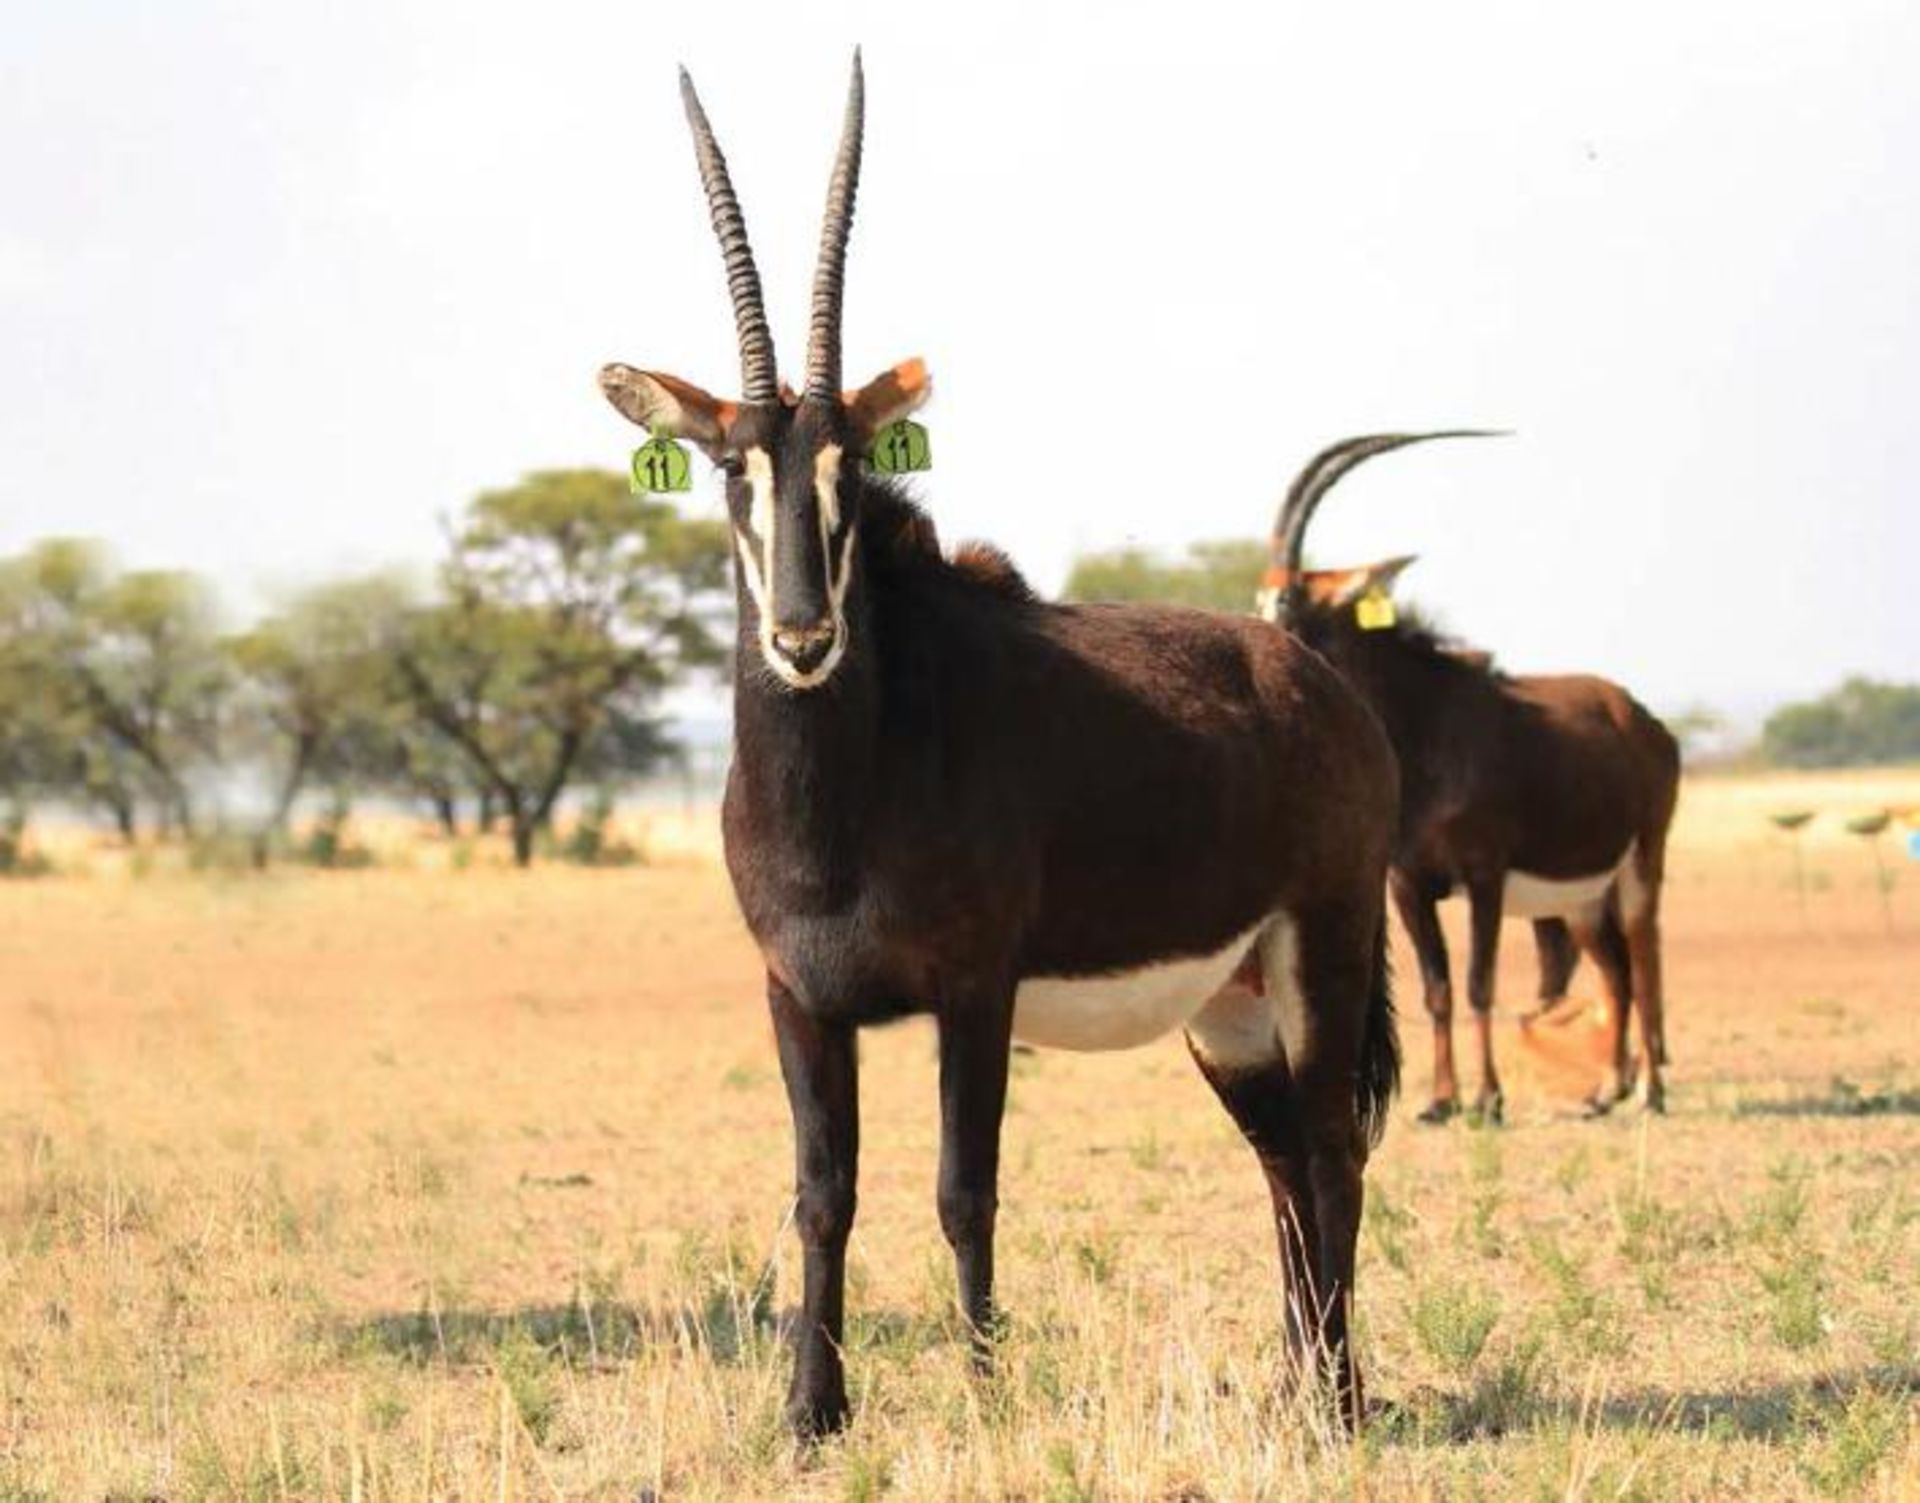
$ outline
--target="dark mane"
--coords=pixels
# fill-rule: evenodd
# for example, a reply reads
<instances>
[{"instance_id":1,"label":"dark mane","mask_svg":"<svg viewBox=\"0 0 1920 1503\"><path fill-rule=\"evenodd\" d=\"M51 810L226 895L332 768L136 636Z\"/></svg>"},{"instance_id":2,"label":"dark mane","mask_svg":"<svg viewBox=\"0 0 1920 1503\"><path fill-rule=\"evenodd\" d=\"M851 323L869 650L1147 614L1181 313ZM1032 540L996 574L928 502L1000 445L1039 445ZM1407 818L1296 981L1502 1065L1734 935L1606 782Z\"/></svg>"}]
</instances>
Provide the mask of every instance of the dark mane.
<instances>
[{"instance_id":1,"label":"dark mane","mask_svg":"<svg viewBox=\"0 0 1920 1503\"><path fill-rule=\"evenodd\" d=\"M1419 607L1401 605L1396 607L1397 620L1393 630L1397 639L1409 649L1429 658L1443 658L1452 664L1500 682L1506 682L1509 676L1498 664L1493 653L1446 633Z\"/></svg>"},{"instance_id":2,"label":"dark mane","mask_svg":"<svg viewBox=\"0 0 1920 1503\"><path fill-rule=\"evenodd\" d=\"M999 548L978 541L961 544L950 559L942 552L934 523L898 483L868 476L862 514L862 560L877 579L903 581L907 575L935 573L1019 603L1033 603L1038 597L1012 562Z\"/></svg>"},{"instance_id":3,"label":"dark mane","mask_svg":"<svg viewBox=\"0 0 1920 1503\"><path fill-rule=\"evenodd\" d=\"M1396 622L1386 635L1409 654L1444 669L1472 673L1497 683L1510 682L1510 676L1500 667L1492 653L1445 633L1421 608L1396 602ZM1299 609L1296 629L1310 641L1318 641L1336 631L1364 639L1373 634L1360 631L1349 606L1333 607L1310 602Z\"/></svg>"}]
</instances>

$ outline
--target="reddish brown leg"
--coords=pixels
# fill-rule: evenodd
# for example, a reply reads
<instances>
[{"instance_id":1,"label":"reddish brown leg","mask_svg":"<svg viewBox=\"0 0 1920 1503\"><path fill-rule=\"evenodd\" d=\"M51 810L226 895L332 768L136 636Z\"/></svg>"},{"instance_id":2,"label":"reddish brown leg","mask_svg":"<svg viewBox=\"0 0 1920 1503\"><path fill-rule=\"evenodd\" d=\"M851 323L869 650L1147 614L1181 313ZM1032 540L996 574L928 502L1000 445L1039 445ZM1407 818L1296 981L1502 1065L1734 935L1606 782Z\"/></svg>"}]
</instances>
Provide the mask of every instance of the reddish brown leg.
<instances>
[{"instance_id":1,"label":"reddish brown leg","mask_svg":"<svg viewBox=\"0 0 1920 1503\"><path fill-rule=\"evenodd\" d=\"M1429 1105L1419 1114L1418 1121L1430 1124L1444 1123L1458 1112L1458 1088L1452 1042L1452 997L1448 950L1433 897L1412 880L1395 871L1390 878L1390 889L1396 908L1413 944L1422 974L1423 996L1433 1031L1433 1087Z\"/></svg>"},{"instance_id":2,"label":"reddish brown leg","mask_svg":"<svg viewBox=\"0 0 1920 1503\"><path fill-rule=\"evenodd\" d=\"M1638 1022L1641 1072L1635 1093L1639 1103L1650 1112L1665 1112L1664 1082L1660 1071L1665 1064L1663 975L1658 907L1659 895L1657 887L1648 896L1643 911L1626 924L1626 942L1631 964L1634 1005Z\"/></svg>"},{"instance_id":3,"label":"reddish brown leg","mask_svg":"<svg viewBox=\"0 0 1920 1503\"><path fill-rule=\"evenodd\" d=\"M1497 878L1470 882L1468 892L1470 908L1470 948L1468 986L1479 1064L1480 1087L1474 1103L1474 1115L1482 1121L1498 1124L1504 1118L1504 1100L1494 1061L1491 1012L1494 1004L1495 976L1503 899L1503 881Z\"/></svg>"},{"instance_id":4,"label":"reddish brown leg","mask_svg":"<svg viewBox=\"0 0 1920 1503\"><path fill-rule=\"evenodd\" d=\"M1535 1021L1560 1021L1556 1008L1567 1000L1573 976L1578 966L1580 950L1569 923L1561 918L1541 918L1533 921L1539 972L1538 1006Z\"/></svg>"},{"instance_id":5,"label":"reddish brown leg","mask_svg":"<svg viewBox=\"0 0 1920 1503\"><path fill-rule=\"evenodd\" d=\"M1576 926L1578 941L1600 972L1607 993L1609 1026L1607 1067L1587 1105L1591 1114L1604 1114L1627 1093L1629 1074L1627 1027L1632 995L1632 981L1628 946L1615 899L1611 895L1598 916Z\"/></svg>"}]
</instances>

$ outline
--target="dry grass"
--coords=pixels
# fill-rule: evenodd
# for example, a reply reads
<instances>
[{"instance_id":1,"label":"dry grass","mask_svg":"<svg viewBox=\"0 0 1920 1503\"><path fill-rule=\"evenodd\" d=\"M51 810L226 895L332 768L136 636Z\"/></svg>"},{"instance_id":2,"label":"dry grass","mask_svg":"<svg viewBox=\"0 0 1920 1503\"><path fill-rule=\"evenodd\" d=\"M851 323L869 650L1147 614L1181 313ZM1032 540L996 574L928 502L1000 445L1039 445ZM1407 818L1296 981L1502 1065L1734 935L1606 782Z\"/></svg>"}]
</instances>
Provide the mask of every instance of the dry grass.
<instances>
[{"instance_id":1,"label":"dry grass","mask_svg":"<svg viewBox=\"0 0 1920 1503\"><path fill-rule=\"evenodd\" d=\"M1360 1447L1337 1444L1275 1391L1275 1269L1259 1175L1176 1041L1125 1056L1017 1059L1002 1190L1002 1291L1012 1319L1000 1381L976 1386L952 1337L947 1262L931 1209L935 1130L931 1037L915 1023L867 1039L862 1203L853 1259L855 1429L813 1454L782 1435L780 1315L794 1287L788 1124L750 955L717 872L697 864L609 872L416 869L238 878L109 872L0 886L0 1497L512 1497L1006 1495L1032 1497L1916 1495L1920 1476L1920 868L1900 856L1887 934L1864 849L1840 837L1811 841L1805 918L1771 808L1920 801L1920 778L1877 787L1712 781L1689 788L1669 904L1673 1116L1580 1123L1546 1095L1506 1033L1512 1127L1420 1130L1400 1111L1373 1169L1363 1259L1363 1347L1380 1413ZM1426 1087L1426 1026L1403 984L1410 1101ZM1504 980L1509 1018L1531 996L1529 947L1512 927Z\"/></svg>"}]
</instances>

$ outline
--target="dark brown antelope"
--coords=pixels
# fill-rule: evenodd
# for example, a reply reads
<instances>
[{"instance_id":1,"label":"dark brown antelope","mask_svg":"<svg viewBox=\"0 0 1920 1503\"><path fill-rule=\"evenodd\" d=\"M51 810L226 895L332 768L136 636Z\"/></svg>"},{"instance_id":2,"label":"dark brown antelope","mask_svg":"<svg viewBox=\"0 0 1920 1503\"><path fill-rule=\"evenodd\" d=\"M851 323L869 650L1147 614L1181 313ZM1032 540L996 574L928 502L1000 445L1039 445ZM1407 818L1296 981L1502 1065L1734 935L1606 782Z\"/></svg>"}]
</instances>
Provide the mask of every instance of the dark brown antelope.
<instances>
[{"instance_id":1,"label":"dark brown antelope","mask_svg":"<svg viewBox=\"0 0 1920 1503\"><path fill-rule=\"evenodd\" d=\"M1373 714L1319 657L1263 623L1174 608L1063 607L1038 601L1002 555L978 546L943 557L928 517L863 460L874 434L930 394L924 367L911 360L850 394L841 390L841 284L861 154L864 89L857 54L815 276L805 383L797 397L780 387L757 271L724 159L688 79L680 85L732 297L744 385L738 401L617 363L601 371L600 386L620 413L653 432L691 439L722 469L737 548L738 620L734 755L723 810L726 861L745 921L764 958L774 1033L794 1120L804 1291L788 1417L802 1435L837 1428L848 1416L842 1359L844 1255L855 1210L858 1028L918 1013L937 1022L942 1130L937 1202L977 1363L989 1362L999 1141L1012 1038L1083 1051L1135 1047L1182 1026L1195 1060L1258 1155L1272 1199L1292 1346L1302 1361L1327 1361L1346 1417L1357 1419L1360 1393L1346 1338L1364 1163L1398 1078L1385 956L1383 891L1397 791L1392 752Z\"/></svg>"},{"instance_id":2,"label":"dark brown antelope","mask_svg":"<svg viewBox=\"0 0 1920 1503\"><path fill-rule=\"evenodd\" d=\"M1390 889L1419 957L1434 1036L1433 1096L1421 1120L1444 1121L1459 1105L1451 1032L1453 994L1448 955L1435 904L1462 890L1471 904L1468 986L1479 1056L1478 1112L1497 1121L1503 1101L1490 1038L1497 942L1503 914L1535 919L1545 1004L1564 996L1578 949L1592 956L1605 980L1610 1002L1610 1064L1589 1105L1603 1112L1628 1089L1627 1014L1631 1002L1640 1031L1639 1099L1654 1111L1664 1107L1660 1067L1665 1061L1659 913L1667 833L1678 791L1678 747L1663 725L1620 686L1595 676L1507 676L1485 655L1444 643L1414 616L1391 608L1387 592L1411 558L1400 557L1356 569L1303 570L1307 526L1332 485L1370 457L1427 439L1488 435L1460 430L1347 439L1316 455L1291 485L1275 526L1273 560L1259 608L1323 653L1372 705L1388 731L1400 763L1403 792Z\"/></svg>"}]
</instances>

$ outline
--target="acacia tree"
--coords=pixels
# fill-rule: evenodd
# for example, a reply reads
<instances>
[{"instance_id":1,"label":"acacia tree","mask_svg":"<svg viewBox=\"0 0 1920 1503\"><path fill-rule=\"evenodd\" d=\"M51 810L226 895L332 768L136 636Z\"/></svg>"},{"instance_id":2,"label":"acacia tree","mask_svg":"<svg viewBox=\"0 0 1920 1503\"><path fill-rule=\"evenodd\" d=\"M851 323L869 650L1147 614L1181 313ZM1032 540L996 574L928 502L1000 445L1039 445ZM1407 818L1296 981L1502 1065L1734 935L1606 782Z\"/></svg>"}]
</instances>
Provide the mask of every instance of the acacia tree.
<instances>
[{"instance_id":1,"label":"acacia tree","mask_svg":"<svg viewBox=\"0 0 1920 1503\"><path fill-rule=\"evenodd\" d=\"M33 642L42 690L74 742L71 783L82 795L107 807L124 835L134 834L136 804L143 798L158 805L164 821L186 833L194 822L189 778L197 765L216 757L220 701L226 686L226 667L216 640L212 595L195 576L171 570L114 574L99 546L82 540L56 539L39 543L12 566L16 627Z\"/></svg>"},{"instance_id":2,"label":"acacia tree","mask_svg":"<svg viewBox=\"0 0 1920 1503\"><path fill-rule=\"evenodd\" d=\"M394 575L378 574L318 585L292 598L283 608L225 642L238 679L228 718L230 748L266 769L269 785L267 811L254 835L256 859L263 859L274 836L284 834L293 807L304 789L316 782L330 790L336 808L344 810L356 788L389 781L397 761L400 703L390 657L409 603L404 583Z\"/></svg>"},{"instance_id":3,"label":"acacia tree","mask_svg":"<svg viewBox=\"0 0 1920 1503\"><path fill-rule=\"evenodd\" d=\"M1809 767L1884 765L1920 759L1920 684L1899 684L1853 676L1819 699L1784 706L1771 714L1762 731L1762 748L1769 760L1779 765Z\"/></svg>"},{"instance_id":4,"label":"acacia tree","mask_svg":"<svg viewBox=\"0 0 1920 1503\"><path fill-rule=\"evenodd\" d=\"M413 614L400 634L393 662L416 713L463 758L474 782L497 802L508 823L516 864L529 864L535 843L570 780L595 763L633 768L638 749L665 747L651 711L659 693L688 671L721 661L729 544L724 524L686 517L670 504L629 493L624 476L593 469L530 474L517 486L480 495L451 539L440 604Z\"/></svg>"},{"instance_id":5,"label":"acacia tree","mask_svg":"<svg viewBox=\"0 0 1920 1503\"><path fill-rule=\"evenodd\" d=\"M197 577L180 571L145 570L113 577L86 611L67 663L95 732L142 765L156 793L165 822L184 835L193 833L195 814L190 778L194 767L217 759L221 702L229 679L218 641L211 595Z\"/></svg>"},{"instance_id":6,"label":"acacia tree","mask_svg":"<svg viewBox=\"0 0 1920 1503\"><path fill-rule=\"evenodd\" d=\"M34 804L44 797L57 795L72 786L79 762L74 720L64 709L53 670L53 654L35 619L33 581L24 559L0 560L0 801L0 871L15 867Z\"/></svg>"}]
</instances>

